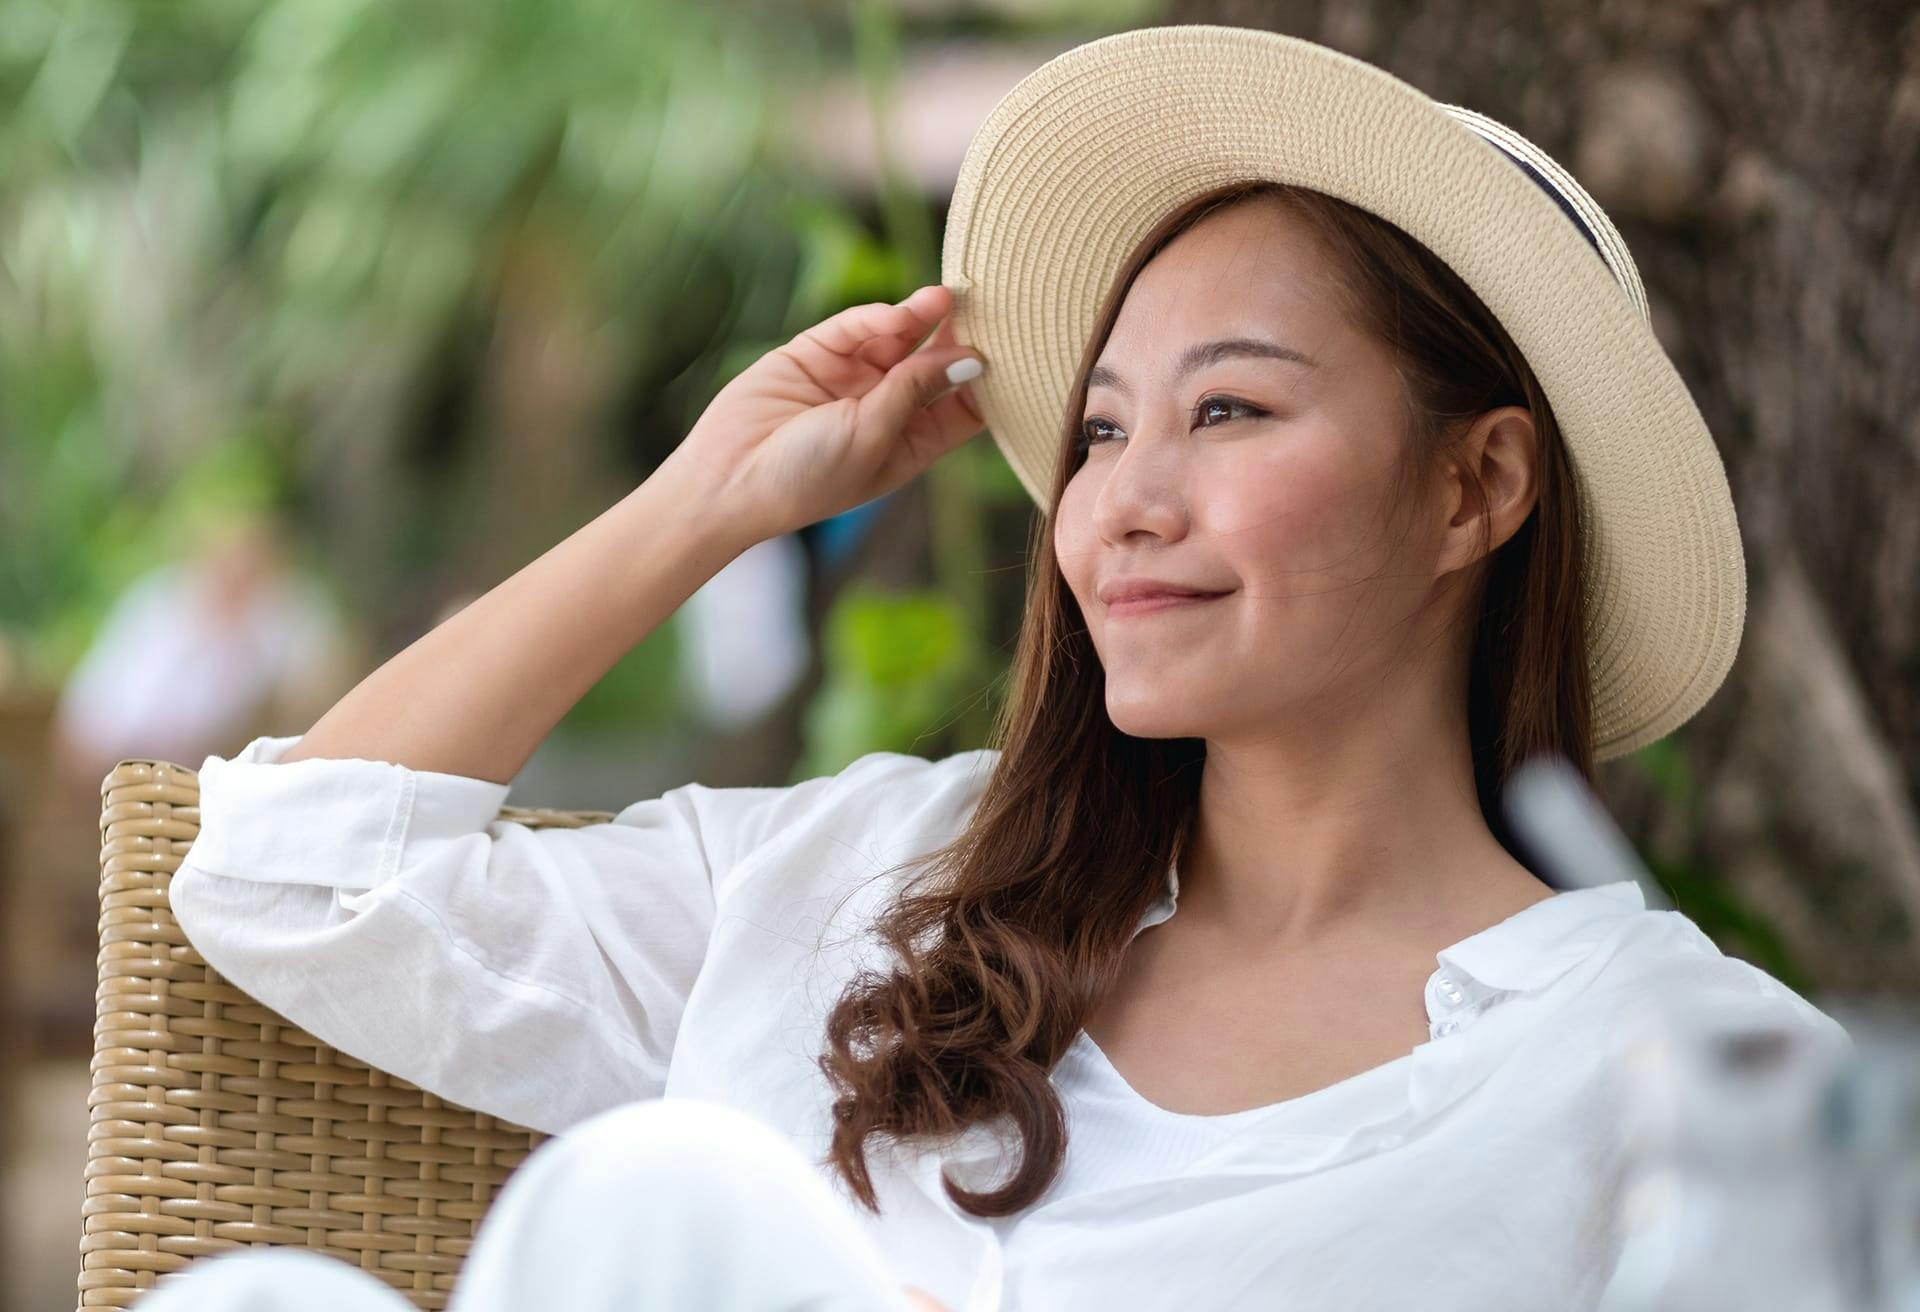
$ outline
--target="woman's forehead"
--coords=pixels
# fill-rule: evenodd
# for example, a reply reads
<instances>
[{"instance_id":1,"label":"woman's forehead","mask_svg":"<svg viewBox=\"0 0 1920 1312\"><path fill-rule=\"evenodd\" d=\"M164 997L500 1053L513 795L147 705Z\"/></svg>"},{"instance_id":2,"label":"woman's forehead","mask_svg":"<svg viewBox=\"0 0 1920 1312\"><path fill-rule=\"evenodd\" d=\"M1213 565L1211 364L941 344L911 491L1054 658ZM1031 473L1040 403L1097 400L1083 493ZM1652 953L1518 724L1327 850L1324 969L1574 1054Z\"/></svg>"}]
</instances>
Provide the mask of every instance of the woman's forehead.
<instances>
[{"instance_id":1,"label":"woman's forehead","mask_svg":"<svg viewBox=\"0 0 1920 1312\"><path fill-rule=\"evenodd\" d=\"M1315 238L1295 230L1258 225L1230 227L1199 226L1185 233L1145 265L1128 288L1111 335L1164 349L1181 349L1188 343L1166 341L1168 333L1179 337L1191 324L1196 330L1185 336L1286 336L1285 329L1307 332L1341 316L1338 282L1329 254Z\"/></svg>"},{"instance_id":2,"label":"woman's forehead","mask_svg":"<svg viewBox=\"0 0 1920 1312\"><path fill-rule=\"evenodd\" d=\"M1106 385L1125 392L1131 384L1149 376L1173 380L1223 363L1234 362L1266 375L1304 381L1333 369L1354 350L1353 329L1337 302L1305 294L1297 285L1281 281L1259 287L1239 286L1215 296L1190 286L1165 292L1145 288L1140 299L1129 296L1089 376L1088 387Z\"/></svg>"}]
</instances>

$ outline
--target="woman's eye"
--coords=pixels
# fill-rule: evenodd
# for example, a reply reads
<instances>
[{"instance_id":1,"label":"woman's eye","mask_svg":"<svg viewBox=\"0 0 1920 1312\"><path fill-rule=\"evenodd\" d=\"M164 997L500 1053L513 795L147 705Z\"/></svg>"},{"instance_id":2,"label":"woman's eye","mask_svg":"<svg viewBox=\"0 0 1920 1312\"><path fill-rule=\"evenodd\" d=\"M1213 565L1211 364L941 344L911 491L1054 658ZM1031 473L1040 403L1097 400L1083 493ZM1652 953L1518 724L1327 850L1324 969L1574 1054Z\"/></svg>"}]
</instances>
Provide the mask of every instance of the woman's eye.
<instances>
[{"instance_id":1,"label":"woman's eye","mask_svg":"<svg viewBox=\"0 0 1920 1312\"><path fill-rule=\"evenodd\" d=\"M1209 396L1201 400L1194 409L1193 416L1196 425L1210 427L1218 425L1200 423L1203 416L1216 409L1239 412L1246 417L1261 417L1270 413L1259 407L1227 396ZM1092 446L1101 444L1113 438L1101 434L1097 429L1102 426L1111 427L1110 421L1099 418L1090 418L1082 422L1079 434L1079 447L1083 451Z\"/></svg>"},{"instance_id":2,"label":"woman's eye","mask_svg":"<svg viewBox=\"0 0 1920 1312\"><path fill-rule=\"evenodd\" d=\"M1210 410L1216 407L1239 411L1250 417L1257 417L1268 413L1258 407L1226 396L1210 396L1199 402L1194 411L1196 421Z\"/></svg>"}]
</instances>

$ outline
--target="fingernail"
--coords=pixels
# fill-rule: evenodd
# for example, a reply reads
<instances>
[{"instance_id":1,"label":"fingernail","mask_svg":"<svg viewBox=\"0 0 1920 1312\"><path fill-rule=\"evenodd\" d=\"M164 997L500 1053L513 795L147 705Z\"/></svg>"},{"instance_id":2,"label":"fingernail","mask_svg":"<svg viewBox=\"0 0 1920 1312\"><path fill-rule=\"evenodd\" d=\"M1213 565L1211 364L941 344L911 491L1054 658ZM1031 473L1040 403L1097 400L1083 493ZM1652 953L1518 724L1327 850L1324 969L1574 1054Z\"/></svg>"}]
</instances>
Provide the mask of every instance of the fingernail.
<instances>
[{"instance_id":1,"label":"fingernail","mask_svg":"<svg viewBox=\"0 0 1920 1312\"><path fill-rule=\"evenodd\" d=\"M945 370L945 376L950 384L958 384L979 377L983 371L983 363L976 357L964 357L951 363Z\"/></svg>"}]
</instances>

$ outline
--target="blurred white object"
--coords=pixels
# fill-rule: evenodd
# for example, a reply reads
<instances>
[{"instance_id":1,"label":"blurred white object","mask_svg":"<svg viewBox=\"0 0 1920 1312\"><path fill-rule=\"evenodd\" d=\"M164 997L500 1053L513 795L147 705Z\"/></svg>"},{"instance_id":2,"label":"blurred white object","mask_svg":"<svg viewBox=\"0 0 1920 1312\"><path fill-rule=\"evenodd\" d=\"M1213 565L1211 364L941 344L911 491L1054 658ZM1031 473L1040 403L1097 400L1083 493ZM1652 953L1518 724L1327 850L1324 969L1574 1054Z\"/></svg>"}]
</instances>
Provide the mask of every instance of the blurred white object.
<instances>
[{"instance_id":1,"label":"blurred white object","mask_svg":"<svg viewBox=\"0 0 1920 1312\"><path fill-rule=\"evenodd\" d=\"M1554 753L1542 753L1523 762L1508 778L1502 794L1502 804L1512 828L1526 846L1548 867L1543 873L1560 889L1590 887L1629 879L1638 883L1648 908L1671 909L1672 903L1595 795L1568 761Z\"/></svg>"},{"instance_id":2,"label":"blurred white object","mask_svg":"<svg viewBox=\"0 0 1920 1312\"><path fill-rule=\"evenodd\" d=\"M753 723L781 701L806 672L811 654L806 618L808 575L806 551L793 533L758 542L734 559L691 596L678 615L683 677L706 721L728 730Z\"/></svg>"},{"instance_id":3,"label":"blurred white object","mask_svg":"<svg viewBox=\"0 0 1920 1312\"><path fill-rule=\"evenodd\" d=\"M1730 1010L1722 998L1709 1007L1676 997L1630 1049L1630 1101L1622 1138L1632 1164L1620 1202L1624 1249L1599 1307L1605 1312L1861 1312L1868 1307L1848 1236L1858 1230L1850 1183L1835 1143L1833 1115L1838 1076L1850 1051L1816 1031Z\"/></svg>"},{"instance_id":4,"label":"blurred white object","mask_svg":"<svg viewBox=\"0 0 1920 1312\"><path fill-rule=\"evenodd\" d=\"M1841 1073L1832 1105L1832 1132L1848 1176L1845 1269L1856 1272L1870 1289L1873 1312L1920 1312L1920 1018L1884 1002L1852 1008L1845 1023L1855 1039L1855 1058Z\"/></svg>"}]
</instances>

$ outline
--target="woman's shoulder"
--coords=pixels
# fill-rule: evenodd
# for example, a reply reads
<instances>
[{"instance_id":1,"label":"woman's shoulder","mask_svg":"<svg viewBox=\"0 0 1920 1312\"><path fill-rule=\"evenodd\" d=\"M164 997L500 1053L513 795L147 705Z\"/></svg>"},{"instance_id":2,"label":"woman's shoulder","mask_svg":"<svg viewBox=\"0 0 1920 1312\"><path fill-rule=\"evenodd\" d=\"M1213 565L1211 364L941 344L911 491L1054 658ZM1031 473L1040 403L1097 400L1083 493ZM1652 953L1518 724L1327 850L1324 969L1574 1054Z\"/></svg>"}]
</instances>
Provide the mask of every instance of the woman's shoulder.
<instances>
[{"instance_id":1,"label":"woman's shoulder","mask_svg":"<svg viewBox=\"0 0 1920 1312\"><path fill-rule=\"evenodd\" d=\"M1614 950L1591 983L1590 1000L1623 1021L1622 1032L1640 1033L1652 1025L1670 1025L1694 1016L1732 1027L1781 1028L1799 1033L1815 1042L1844 1050L1853 1042L1843 1025L1819 1005L1758 964L1726 951L1690 917L1679 910L1646 908L1627 917Z\"/></svg>"},{"instance_id":2,"label":"woman's shoulder","mask_svg":"<svg viewBox=\"0 0 1920 1312\"><path fill-rule=\"evenodd\" d=\"M990 779L999 756L998 749L979 748L934 758L888 750L869 752L843 768L821 799L830 818L866 824L876 822L909 836L955 832L971 815Z\"/></svg>"},{"instance_id":3,"label":"woman's shoulder","mask_svg":"<svg viewBox=\"0 0 1920 1312\"><path fill-rule=\"evenodd\" d=\"M858 757L832 776L846 787L857 789L884 789L909 797L982 790L1000 754L996 748L977 748L934 758L891 750L875 750Z\"/></svg>"},{"instance_id":4,"label":"woman's shoulder","mask_svg":"<svg viewBox=\"0 0 1920 1312\"><path fill-rule=\"evenodd\" d=\"M745 807L785 806L795 820L882 809L891 816L904 816L957 803L970 806L984 789L999 755L998 749L979 748L933 758L891 750L875 750L856 757L842 767L787 785L732 787L713 787L697 783L685 786L687 792L715 805Z\"/></svg>"},{"instance_id":5,"label":"woman's shoulder","mask_svg":"<svg viewBox=\"0 0 1920 1312\"><path fill-rule=\"evenodd\" d=\"M943 843L961 831L990 779L999 751L980 747L935 758L885 749L864 753L837 770L780 787L713 787L692 783L681 790L715 845L727 848L731 857L718 865L730 871L716 891L725 896L728 884L769 866L817 868L820 861L795 862L784 858L833 856L836 864L852 854L895 862Z\"/></svg>"}]
</instances>

